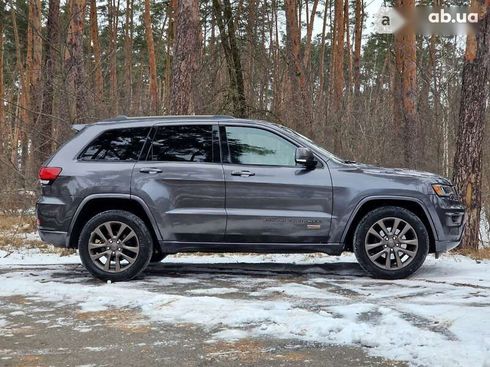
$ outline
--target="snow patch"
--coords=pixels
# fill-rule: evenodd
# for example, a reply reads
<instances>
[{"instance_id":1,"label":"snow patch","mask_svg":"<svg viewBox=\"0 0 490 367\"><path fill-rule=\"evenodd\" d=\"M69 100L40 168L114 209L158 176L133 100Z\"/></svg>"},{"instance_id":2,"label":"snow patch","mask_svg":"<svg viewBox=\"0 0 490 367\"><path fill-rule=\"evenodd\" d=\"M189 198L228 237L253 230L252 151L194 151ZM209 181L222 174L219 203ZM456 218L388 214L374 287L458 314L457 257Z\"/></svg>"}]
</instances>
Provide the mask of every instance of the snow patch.
<instances>
[{"instance_id":1,"label":"snow patch","mask_svg":"<svg viewBox=\"0 0 490 367\"><path fill-rule=\"evenodd\" d=\"M392 359L406 361L415 366L431 366L436 355L438 364L452 366L490 366L490 261L477 262L460 256L443 256L439 261L429 258L420 272L408 279L395 281L377 280L357 275L356 270L338 275L324 269L325 265L337 261L348 263L356 261L352 255L329 258L325 256L295 255L233 255L221 256L181 256L166 259L174 268L178 264L209 264L210 275L203 271L196 275L185 274L183 278L164 276L146 276L144 280L111 284L96 282L89 277L74 274L70 279L59 279L59 266L38 267L35 271L4 264L5 273L0 274L0 296L24 295L31 301L53 302L57 305L71 305L85 311L98 311L119 308L132 308L140 311L146 320L171 324L190 323L200 326L212 334L214 340L234 340L247 337L269 337L365 347L370 354ZM302 275L276 276L272 264L281 264L281 269L296 264L317 264L301 269ZM213 264L254 264L239 275L240 266L230 275L213 272ZM52 264L50 256L35 254L36 262ZM167 287L186 289L178 294L166 294ZM203 287L203 282L220 286L207 288ZM259 272L252 277L247 273L254 269Z\"/></svg>"}]
</instances>

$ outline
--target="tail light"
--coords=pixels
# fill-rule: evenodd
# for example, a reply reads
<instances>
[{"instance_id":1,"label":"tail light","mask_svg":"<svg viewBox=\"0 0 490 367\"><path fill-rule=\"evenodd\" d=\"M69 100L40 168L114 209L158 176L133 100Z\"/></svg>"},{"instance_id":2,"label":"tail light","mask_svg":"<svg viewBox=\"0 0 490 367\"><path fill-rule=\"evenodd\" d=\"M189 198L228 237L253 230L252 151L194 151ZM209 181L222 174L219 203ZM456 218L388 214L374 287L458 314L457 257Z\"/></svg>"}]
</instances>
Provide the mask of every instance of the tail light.
<instances>
[{"instance_id":1,"label":"tail light","mask_svg":"<svg viewBox=\"0 0 490 367\"><path fill-rule=\"evenodd\" d=\"M58 167L41 167L39 171L39 179L42 185L43 184L48 184L57 179L62 170L62 168Z\"/></svg>"}]
</instances>

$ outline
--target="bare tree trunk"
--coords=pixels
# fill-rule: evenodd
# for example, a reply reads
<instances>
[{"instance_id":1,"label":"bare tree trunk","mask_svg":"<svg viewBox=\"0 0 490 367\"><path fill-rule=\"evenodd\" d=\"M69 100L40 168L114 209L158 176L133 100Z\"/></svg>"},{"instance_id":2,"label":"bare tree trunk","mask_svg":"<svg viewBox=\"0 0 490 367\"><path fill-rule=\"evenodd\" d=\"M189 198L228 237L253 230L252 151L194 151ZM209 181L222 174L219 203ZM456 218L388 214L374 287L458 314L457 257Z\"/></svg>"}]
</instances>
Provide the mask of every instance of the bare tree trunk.
<instances>
[{"instance_id":1,"label":"bare tree trunk","mask_svg":"<svg viewBox=\"0 0 490 367\"><path fill-rule=\"evenodd\" d=\"M240 54L236 40L235 27L230 0L223 0L223 7L220 0L213 0L213 6L217 24L220 31L221 42L225 55L230 82L230 86L232 97L234 113L237 117L246 117L246 105L244 85L243 72L240 58Z\"/></svg>"},{"instance_id":2,"label":"bare tree trunk","mask_svg":"<svg viewBox=\"0 0 490 367\"><path fill-rule=\"evenodd\" d=\"M158 95L157 78L156 65L154 44L150 8L150 0L145 0L144 19L146 39L147 43L148 55L149 70L150 88L151 112L154 114L158 114Z\"/></svg>"},{"instance_id":3,"label":"bare tree trunk","mask_svg":"<svg viewBox=\"0 0 490 367\"><path fill-rule=\"evenodd\" d=\"M19 130L20 146L20 169L25 180L27 173L28 154L30 133L33 127L32 125L31 102L31 89L33 58L33 19L33 3L28 3L27 31L26 40L26 58L25 67L23 73L23 82L21 100L21 107L19 112L19 116L22 126ZM26 182L22 185L25 187Z\"/></svg>"},{"instance_id":4,"label":"bare tree trunk","mask_svg":"<svg viewBox=\"0 0 490 367\"><path fill-rule=\"evenodd\" d=\"M469 37L462 76L461 103L460 107L458 135L454 160L454 183L465 204L467 210L466 217L466 228L462 240L462 248L478 248L481 208L482 153L482 146L485 128L486 116L486 106L489 90L488 86L490 67L490 6L486 5L484 0L476 0L480 7L480 19L478 23L475 38Z\"/></svg>"},{"instance_id":5,"label":"bare tree trunk","mask_svg":"<svg viewBox=\"0 0 490 367\"><path fill-rule=\"evenodd\" d=\"M45 58L43 95L42 114L39 120L39 134L42 138L37 152L35 166L38 167L48 158L52 151L53 145L53 126L52 122L53 118L54 88L56 75L58 70L59 60L58 52L60 40L59 25L60 0L49 0L49 6L47 24L47 37L45 43L46 56Z\"/></svg>"},{"instance_id":6,"label":"bare tree trunk","mask_svg":"<svg viewBox=\"0 0 490 367\"><path fill-rule=\"evenodd\" d=\"M15 115L16 119L13 124L13 129L11 139L11 149L10 160L15 167L18 167L18 161L19 141L21 137L21 133L19 128L19 124L24 124L27 120L26 112L27 110L28 83L26 81L26 77L22 65L21 47L16 18L16 11L11 11L12 26L14 34L16 57L16 68L17 74L20 80L20 86L18 96L18 111Z\"/></svg>"},{"instance_id":7,"label":"bare tree trunk","mask_svg":"<svg viewBox=\"0 0 490 367\"><path fill-rule=\"evenodd\" d=\"M128 115L130 115L132 110L132 72L133 66L132 55L133 33L133 0L126 0L126 16L125 29L124 52L124 68L125 80L124 87L125 101L124 112Z\"/></svg>"},{"instance_id":8,"label":"bare tree trunk","mask_svg":"<svg viewBox=\"0 0 490 367\"><path fill-rule=\"evenodd\" d=\"M49 141L51 134L42 130L38 124L43 101L42 100L41 69L43 44L42 46L41 23L41 0L31 0L29 3L29 10L30 14L29 18L32 23L32 62L30 76L30 100L31 102L29 106L30 112L29 130L28 137L31 142L31 153L26 160L28 178L34 180L37 176L37 172L39 164L35 157L39 155L41 145L45 144L47 139Z\"/></svg>"},{"instance_id":9,"label":"bare tree trunk","mask_svg":"<svg viewBox=\"0 0 490 367\"><path fill-rule=\"evenodd\" d=\"M84 83L85 81L85 74L83 54L83 32L85 13L85 0L70 0L70 9L71 17L68 31L67 46L67 50L65 56L65 69L67 73L67 81L69 104L69 117L71 123L83 118L86 106L86 96ZM62 136L68 133L67 127L66 131L62 132Z\"/></svg>"},{"instance_id":10,"label":"bare tree trunk","mask_svg":"<svg viewBox=\"0 0 490 367\"><path fill-rule=\"evenodd\" d=\"M419 160L419 155L420 149L417 145L419 141L419 128L417 110L417 94L416 71L416 39L414 31L409 26L395 34L395 36L396 72L400 89L400 100L394 100L401 105L396 111L401 114L395 118L401 123L401 128L398 132L400 145L403 149L404 164L411 168L417 167ZM412 14L415 8L415 0L397 0L397 7L401 13L408 17ZM395 94L395 99L399 96Z\"/></svg>"},{"instance_id":11,"label":"bare tree trunk","mask_svg":"<svg viewBox=\"0 0 490 367\"><path fill-rule=\"evenodd\" d=\"M193 86L195 79L195 75L199 65L200 47L199 33L200 29L199 4L199 0L182 0L178 2L178 10L175 27L176 29L174 51L172 66L172 82L171 103L170 108L172 114L190 114L194 113L195 109L193 98Z\"/></svg>"},{"instance_id":12,"label":"bare tree trunk","mask_svg":"<svg viewBox=\"0 0 490 367\"><path fill-rule=\"evenodd\" d=\"M342 153L343 147L342 143L343 137L343 123L341 113L341 109L343 101L344 77L344 51L345 31L344 8L344 4L343 0L335 0L334 13L335 13L334 20L333 39L331 57L331 68L330 77L331 75L330 103L332 119L334 122L334 151L338 153Z\"/></svg>"},{"instance_id":13,"label":"bare tree trunk","mask_svg":"<svg viewBox=\"0 0 490 367\"><path fill-rule=\"evenodd\" d=\"M104 83L102 70L101 49L99 38L99 34L98 23L96 0L90 0L90 30L91 42L93 50L94 60L94 71L95 99L95 108L98 114L102 113L103 109L104 101Z\"/></svg>"},{"instance_id":14,"label":"bare tree trunk","mask_svg":"<svg viewBox=\"0 0 490 367\"><path fill-rule=\"evenodd\" d=\"M165 87L165 91L164 106L167 111L170 110L171 98L172 72L172 65L174 45L176 17L178 9L178 4L177 0L170 0L167 5L167 14L169 21L167 32L167 39L165 61L164 83Z\"/></svg>"},{"instance_id":15,"label":"bare tree trunk","mask_svg":"<svg viewBox=\"0 0 490 367\"><path fill-rule=\"evenodd\" d=\"M6 151L6 136L8 131L5 118L4 99L4 36L4 23L0 21L0 154L4 155ZM3 3L0 7L0 15L4 20L5 12Z\"/></svg>"},{"instance_id":16,"label":"bare tree trunk","mask_svg":"<svg viewBox=\"0 0 490 367\"><path fill-rule=\"evenodd\" d=\"M297 128L307 135L312 136L312 103L305 73L303 59L301 53L301 33L300 24L298 18L298 4L297 0L285 0L287 40L288 70L290 86L290 104L293 126Z\"/></svg>"},{"instance_id":17,"label":"bare tree trunk","mask_svg":"<svg viewBox=\"0 0 490 367\"><path fill-rule=\"evenodd\" d=\"M350 27L349 0L345 0L344 5L344 13L345 33L345 37L346 43L345 47L347 54L347 69L346 88L347 96L349 99L352 93L353 68L352 53L350 33Z\"/></svg>"},{"instance_id":18,"label":"bare tree trunk","mask_svg":"<svg viewBox=\"0 0 490 367\"><path fill-rule=\"evenodd\" d=\"M318 97L321 103L324 104L324 89L325 69L324 71L325 65L325 53L326 31L327 19L328 15L327 14L328 6L326 1L323 16L322 30L321 37L320 53L319 68L319 90Z\"/></svg>"},{"instance_id":19,"label":"bare tree trunk","mask_svg":"<svg viewBox=\"0 0 490 367\"><path fill-rule=\"evenodd\" d=\"M307 22L307 26L306 39L304 55L304 66L307 71L311 70L310 69L311 49L312 44L312 40L314 21L316 17L316 13L319 1L320 0L314 0L313 3L311 13ZM308 10L307 13L308 15Z\"/></svg>"},{"instance_id":20,"label":"bare tree trunk","mask_svg":"<svg viewBox=\"0 0 490 367\"><path fill-rule=\"evenodd\" d=\"M109 49L110 66L109 70L110 78L110 97L111 111L112 115L117 115L119 112L118 83L117 76L117 40L118 20L119 4L119 0L117 0L117 6L116 4L116 0L109 0L109 30L110 34Z\"/></svg>"},{"instance_id":21,"label":"bare tree trunk","mask_svg":"<svg viewBox=\"0 0 490 367\"><path fill-rule=\"evenodd\" d=\"M353 68L353 74L354 94L357 98L360 93L360 70L361 48L362 36L364 8L363 0L356 0L355 5L355 15L354 38L354 45Z\"/></svg>"}]
</instances>

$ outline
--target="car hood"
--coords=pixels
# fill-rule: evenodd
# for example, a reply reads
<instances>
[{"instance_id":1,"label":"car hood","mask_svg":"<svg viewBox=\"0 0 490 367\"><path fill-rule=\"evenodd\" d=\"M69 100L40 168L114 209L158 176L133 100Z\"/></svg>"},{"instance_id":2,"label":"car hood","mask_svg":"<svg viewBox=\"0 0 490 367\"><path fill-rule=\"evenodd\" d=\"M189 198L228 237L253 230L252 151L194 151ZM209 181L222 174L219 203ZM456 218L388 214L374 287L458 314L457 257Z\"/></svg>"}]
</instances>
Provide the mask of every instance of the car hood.
<instances>
[{"instance_id":1,"label":"car hood","mask_svg":"<svg viewBox=\"0 0 490 367\"><path fill-rule=\"evenodd\" d=\"M359 170L367 174L373 175L386 176L395 176L401 178L405 177L411 179L420 179L420 181L431 183L439 183L449 185L451 185L451 183L448 179L436 174L428 172L422 171L418 171L409 169L395 168L389 168L359 163L353 163L355 164L350 164L346 167L351 167L352 169Z\"/></svg>"}]
</instances>

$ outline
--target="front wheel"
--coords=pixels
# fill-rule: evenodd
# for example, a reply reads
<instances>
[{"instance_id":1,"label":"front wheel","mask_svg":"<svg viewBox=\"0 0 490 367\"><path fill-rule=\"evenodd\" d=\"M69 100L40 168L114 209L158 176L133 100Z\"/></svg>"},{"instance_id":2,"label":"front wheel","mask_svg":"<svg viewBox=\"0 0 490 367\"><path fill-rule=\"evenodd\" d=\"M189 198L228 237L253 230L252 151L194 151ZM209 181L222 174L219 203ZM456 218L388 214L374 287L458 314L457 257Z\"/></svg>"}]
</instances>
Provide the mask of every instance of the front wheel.
<instances>
[{"instance_id":1,"label":"front wheel","mask_svg":"<svg viewBox=\"0 0 490 367\"><path fill-rule=\"evenodd\" d=\"M82 262L88 271L94 276L102 280L121 281L130 280L142 272L147 266L153 253L153 242L152 237L145 224L139 217L129 212L121 210L109 210L96 215L86 223L82 230L79 241L79 251Z\"/></svg>"},{"instance_id":2,"label":"front wheel","mask_svg":"<svg viewBox=\"0 0 490 367\"><path fill-rule=\"evenodd\" d=\"M389 279L400 279L409 276L418 270L424 262L429 250L429 237L426 227L418 216L403 207L388 206L375 209L364 216L357 226L354 238L354 252L361 267L376 278Z\"/></svg>"}]
</instances>

